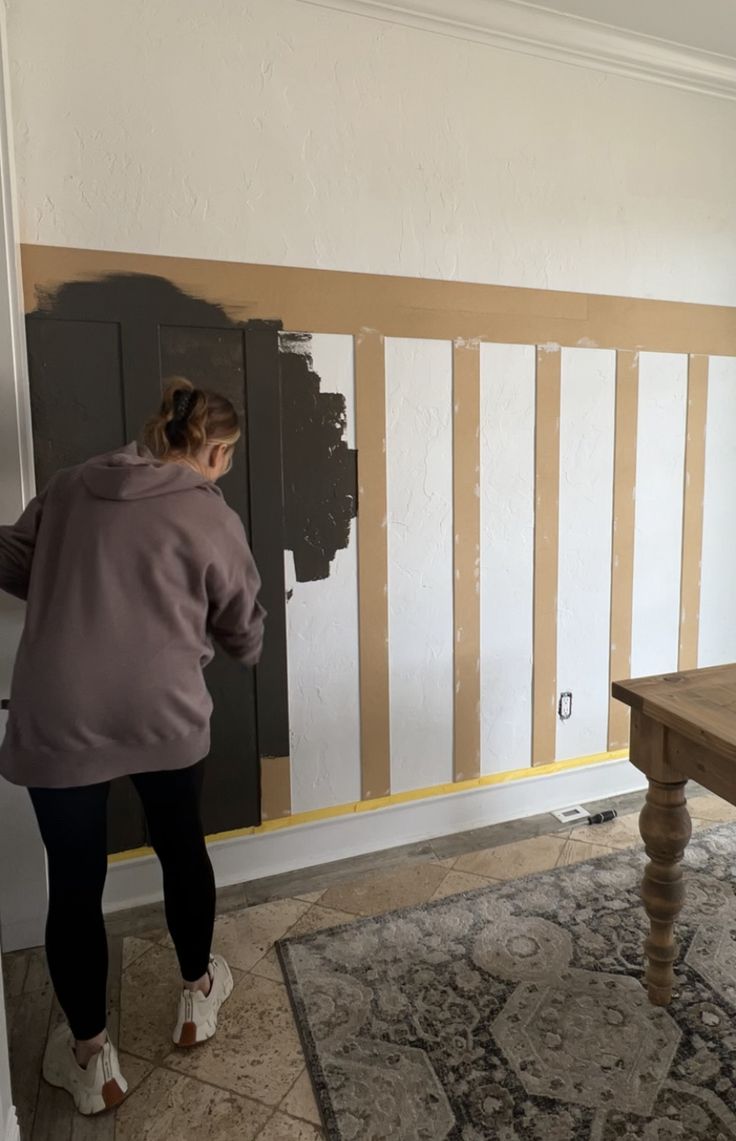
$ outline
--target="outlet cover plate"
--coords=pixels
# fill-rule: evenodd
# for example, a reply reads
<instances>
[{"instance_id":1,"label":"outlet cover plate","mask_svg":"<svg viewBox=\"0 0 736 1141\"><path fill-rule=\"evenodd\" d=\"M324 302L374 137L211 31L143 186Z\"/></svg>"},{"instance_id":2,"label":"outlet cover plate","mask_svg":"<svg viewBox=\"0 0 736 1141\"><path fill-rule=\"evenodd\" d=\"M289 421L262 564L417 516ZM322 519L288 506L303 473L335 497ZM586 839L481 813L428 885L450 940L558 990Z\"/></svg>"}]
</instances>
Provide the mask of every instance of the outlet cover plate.
<instances>
[{"instance_id":1,"label":"outlet cover plate","mask_svg":"<svg viewBox=\"0 0 736 1141\"><path fill-rule=\"evenodd\" d=\"M552 814L557 820L564 824L569 823L575 823L581 820L587 820L589 816L589 812L581 806L573 806L562 810L554 811Z\"/></svg>"}]
</instances>

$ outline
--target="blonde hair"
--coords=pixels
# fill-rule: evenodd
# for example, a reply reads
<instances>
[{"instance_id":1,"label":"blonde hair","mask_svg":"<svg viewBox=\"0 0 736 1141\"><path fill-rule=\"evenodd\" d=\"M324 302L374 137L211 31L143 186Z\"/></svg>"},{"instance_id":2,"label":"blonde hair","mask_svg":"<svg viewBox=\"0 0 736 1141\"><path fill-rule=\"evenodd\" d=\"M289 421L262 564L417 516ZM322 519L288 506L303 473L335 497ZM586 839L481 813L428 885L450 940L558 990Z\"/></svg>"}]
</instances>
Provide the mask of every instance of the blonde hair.
<instances>
[{"instance_id":1,"label":"blonde hair","mask_svg":"<svg viewBox=\"0 0 736 1141\"><path fill-rule=\"evenodd\" d=\"M167 381L159 412L145 424L142 441L158 459L165 459L197 456L207 444L221 444L232 448L240 437L241 429L237 413L231 402L225 396L195 388L190 381L182 377L173 377Z\"/></svg>"}]
</instances>

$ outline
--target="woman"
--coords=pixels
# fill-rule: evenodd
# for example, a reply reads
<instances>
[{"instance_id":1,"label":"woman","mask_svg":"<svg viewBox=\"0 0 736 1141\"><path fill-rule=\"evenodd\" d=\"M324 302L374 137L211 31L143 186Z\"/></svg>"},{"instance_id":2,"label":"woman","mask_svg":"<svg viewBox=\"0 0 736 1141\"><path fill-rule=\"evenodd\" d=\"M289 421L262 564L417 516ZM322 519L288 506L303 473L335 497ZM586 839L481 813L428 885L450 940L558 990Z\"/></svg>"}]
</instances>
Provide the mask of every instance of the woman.
<instances>
[{"instance_id":1,"label":"woman","mask_svg":"<svg viewBox=\"0 0 736 1141\"><path fill-rule=\"evenodd\" d=\"M49 1039L43 1070L46 1080L69 1091L81 1113L92 1114L119 1104L128 1089L106 1029L107 944L101 902L106 873L106 805L111 779L129 775L143 801L151 842L162 864L167 921L184 981L172 1040L183 1048L206 1040L215 1033L219 1009L233 988L227 962L210 954L215 912L215 883L203 836L199 805L212 706L202 671L212 657L212 638L246 667L257 663L262 647L264 613L256 598L261 584L241 523L214 484L229 469L241 428L231 402L179 379L168 386L159 414L145 428L143 448L134 445L57 473L14 526L0 528L0 588L28 601L24 632L16 660L6 737L0 749L0 773L13 783L28 786L48 858L49 898L46 945L51 978L68 1023Z\"/></svg>"}]
</instances>

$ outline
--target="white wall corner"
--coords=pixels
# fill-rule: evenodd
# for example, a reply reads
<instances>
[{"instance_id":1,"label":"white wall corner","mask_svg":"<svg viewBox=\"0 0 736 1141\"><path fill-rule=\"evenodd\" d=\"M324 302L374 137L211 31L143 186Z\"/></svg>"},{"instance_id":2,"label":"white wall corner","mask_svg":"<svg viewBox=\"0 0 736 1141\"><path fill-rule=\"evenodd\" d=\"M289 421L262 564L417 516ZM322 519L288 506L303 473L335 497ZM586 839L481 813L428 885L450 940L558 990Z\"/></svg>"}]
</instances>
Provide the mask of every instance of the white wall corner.
<instances>
[{"instance_id":1,"label":"white wall corner","mask_svg":"<svg viewBox=\"0 0 736 1141\"><path fill-rule=\"evenodd\" d=\"M11 1106L6 1121L2 1138L2 1141L20 1141L20 1131L15 1108Z\"/></svg>"},{"instance_id":2,"label":"white wall corner","mask_svg":"<svg viewBox=\"0 0 736 1141\"><path fill-rule=\"evenodd\" d=\"M0 239L0 303L4 311L0 327L0 354L3 370L0 398L8 432L14 432L18 462L16 479L7 481L12 490L3 489L2 506L6 507L6 495L15 494L16 485L20 493L20 506L25 506L35 494L35 479L30 395L26 342L16 187L16 179L10 98L10 72L5 4L0 9L0 200L2 205ZM11 456L9 448L4 460L9 463ZM8 414L11 410L15 413L11 418Z\"/></svg>"},{"instance_id":3,"label":"white wall corner","mask_svg":"<svg viewBox=\"0 0 736 1141\"><path fill-rule=\"evenodd\" d=\"M727 99L736 99L736 59L577 16L560 13L519 0L329 0L300 0L314 6L338 10L548 59Z\"/></svg>"},{"instance_id":4,"label":"white wall corner","mask_svg":"<svg viewBox=\"0 0 736 1141\"><path fill-rule=\"evenodd\" d=\"M9 79L4 7L0 4L0 57L2 68L0 79L0 523L14 521L34 492L31 422L19 255L14 198L14 172L10 132ZM4 950L36 945L42 940L43 916L46 906L46 875L43 849L27 792L0 780L0 925ZM9 695L13 662L23 623L23 607L5 594L0 600L0 699ZM5 714L0 714L0 738L4 735ZM23 868L22 878L17 875L17 868Z\"/></svg>"}]
</instances>

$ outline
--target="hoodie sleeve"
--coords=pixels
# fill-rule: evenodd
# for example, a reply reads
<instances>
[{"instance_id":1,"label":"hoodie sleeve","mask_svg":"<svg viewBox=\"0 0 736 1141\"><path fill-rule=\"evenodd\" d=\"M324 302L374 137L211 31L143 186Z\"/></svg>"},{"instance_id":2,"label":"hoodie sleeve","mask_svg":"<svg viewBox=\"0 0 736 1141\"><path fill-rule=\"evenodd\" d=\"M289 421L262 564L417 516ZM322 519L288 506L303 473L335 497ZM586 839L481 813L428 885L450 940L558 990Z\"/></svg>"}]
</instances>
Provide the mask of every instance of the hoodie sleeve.
<instances>
[{"instance_id":1,"label":"hoodie sleeve","mask_svg":"<svg viewBox=\"0 0 736 1141\"><path fill-rule=\"evenodd\" d=\"M0 526L0 589L22 600L27 599L36 540L42 514L43 496L38 496L31 501L17 522L13 525Z\"/></svg>"},{"instance_id":2,"label":"hoodie sleeve","mask_svg":"<svg viewBox=\"0 0 736 1141\"><path fill-rule=\"evenodd\" d=\"M258 600L261 581L240 520L232 514L219 532L216 547L217 555L207 571L207 589L209 601L209 630L213 637L229 655L245 665L252 666L259 662L263 644L265 611Z\"/></svg>"}]
</instances>

